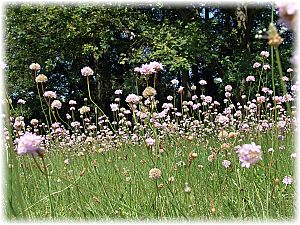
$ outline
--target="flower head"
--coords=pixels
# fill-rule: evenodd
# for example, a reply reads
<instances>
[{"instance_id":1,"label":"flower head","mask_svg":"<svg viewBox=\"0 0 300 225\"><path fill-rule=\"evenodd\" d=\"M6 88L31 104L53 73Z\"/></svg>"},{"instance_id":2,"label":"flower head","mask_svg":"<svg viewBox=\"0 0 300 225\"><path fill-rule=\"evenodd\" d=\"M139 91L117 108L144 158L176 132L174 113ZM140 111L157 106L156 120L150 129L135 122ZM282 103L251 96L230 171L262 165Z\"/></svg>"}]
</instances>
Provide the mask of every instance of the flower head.
<instances>
[{"instance_id":1,"label":"flower head","mask_svg":"<svg viewBox=\"0 0 300 225\"><path fill-rule=\"evenodd\" d=\"M36 71L41 69L41 66L37 63L33 63L28 67L32 70L35 70Z\"/></svg>"},{"instance_id":2,"label":"flower head","mask_svg":"<svg viewBox=\"0 0 300 225\"><path fill-rule=\"evenodd\" d=\"M254 82L255 81L255 77L253 76L248 76L246 79L247 82Z\"/></svg>"},{"instance_id":3,"label":"flower head","mask_svg":"<svg viewBox=\"0 0 300 225\"><path fill-rule=\"evenodd\" d=\"M149 86L150 87L146 87L142 94L144 98L152 97L156 95L157 93L155 89Z\"/></svg>"},{"instance_id":4,"label":"flower head","mask_svg":"<svg viewBox=\"0 0 300 225\"><path fill-rule=\"evenodd\" d=\"M51 108L61 109L62 105L62 103L58 100L54 100L51 105Z\"/></svg>"},{"instance_id":5,"label":"flower head","mask_svg":"<svg viewBox=\"0 0 300 225\"><path fill-rule=\"evenodd\" d=\"M149 173L149 178L154 179L159 179L161 176L161 170L157 168L154 168L150 170Z\"/></svg>"},{"instance_id":6,"label":"flower head","mask_svg":"<svg viewBox=\"0 0 300 225\"><path fill-rule=\"evenodd\" d=\"M79 110L80 114L82 114L86 113L90 111L90 107L86 106L82 106Z\"/></svg>"},{"instance_id":7,"label":"flower head","mask_svg":"<svg viewBox=\"0 0 300 225\"><path fill-rule=\"evenodd\" d=\"M45 91L43 95L45 97L52 98L56 98L57 96L55 92L51 91Z\"/></svg>"},{"instance_id":8,"label":"flower head","mask_svg":"<svg viewBox=\"0 0 300 225\"><path fill-rule=\"evenodd\" d=\"M36 135L36 134L26 132L23 136L22 135L18 141L17 153L21 155L28 153L33 153L39 151L40 149L41 151L40 146L42 139L41 137Z\"/></svg>"},{"instance_id":9,"label":"flower head","mask_svg":"<svg viewBox=\"0 0 300 225\"><path fill-rule=\"evenodd\" d=\"M126 98L126 100L125 101L129 104L138 104L139 100L139 97L137 95L133 94L129 94Z\"/></svg>"},{"instance_id":10,"label":"flower head","mask_svg":"<svg viewBox=\"0 0 300 225\"><path fill-rule=\"evenodd\" d=\"M94 74L94 71L89 67L87 66L83 68L82 67L81 72L82 76L90 76Z\"/></svg>"},{"instance_id":11,"label":"flower head","mask_svg":"<svg viewBox=\"0 0 300 225\"><path fill-rule=\"evenodd\" d=\"M35 81L38 83L42 83L48 81L47 75L46 77L44 74L40 74L36 77Z\"/></svg>"},{"instance_id":12,"label":"flower head","mask_svg":"<svg viewBox=\"0 0 300 225\"><path fill-rule=\"evenodd\" d=\"M292 184L293 182L293 178L289 175L290 176L285 176L282 181L283 184L288 185Z\"/></svg>"},{"instance_id":13,"label":"flower head","mask_svg":"<svg viewBox=\"0 0 300 225\"><path fill-rule=\"evenodd\" d=\"M245 144L240 147L240 146L237 147L237 151L236 152L238 153L240 162L241 162L241 166L244 167L248 168L252 165L258 162L258 161L262 160L262 155L261 146L257 146L253 141L251 144Z\"/></svg>"}]
</instances>

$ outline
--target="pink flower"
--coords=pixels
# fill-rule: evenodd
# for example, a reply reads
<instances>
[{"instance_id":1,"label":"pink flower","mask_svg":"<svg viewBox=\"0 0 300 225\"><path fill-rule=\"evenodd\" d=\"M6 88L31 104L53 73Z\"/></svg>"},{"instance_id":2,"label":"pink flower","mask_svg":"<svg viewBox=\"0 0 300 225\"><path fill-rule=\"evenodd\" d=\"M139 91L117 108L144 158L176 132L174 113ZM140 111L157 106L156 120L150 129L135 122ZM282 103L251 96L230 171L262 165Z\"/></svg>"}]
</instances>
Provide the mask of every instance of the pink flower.
<instances>
[{"instance_id":1,"label":"pink flower","mask_svg":"<svg viewBox=\"0 0 300 225\"><path fill-rule=\"evenodd\" d=\"M242 147L238 146L236 152L238 153L240 162L241 162L241 166L244 167L248 168L252 165L256 163L261 160L262 160L262 155L261 146L257 146L253 141L251 144L244 144Z\"/></svg>"},{"instance_id":2,"label":"pink flower","mask_svg":"<svg viewBox=\"0 0 300 225\"><path fill-rule=\"evenodd\" d=\"M111 110L114 112L118 110L119 109L119 105L114 103L112 103L111 105L110 103Z\"/></svg>"},{"instance_id":3,"label":"pink flower","mask_svg":"<svg viewBox=\"0 0 300 225\"><path fill-rule=\"evenodd\" d=\"M230 85L226 85L225 87L225 91L228 92L232 91L232 86Z\"/></svg>"},{"instance_id":4,"label":"pink flower","mask_svg":"<svg viewBox=\"0 0 300 225\"><path fill-rule=\"evenodd\" d=\"M42 139L41 137L36 135L36 134L26 132L23 136L22 135L18 141L17 153L21 155L28 153L34 153L40 150L40 146Z\"/></svg>"},{"instance_id":5,"label":"pink flower","mask_svg":"<svg viewBox=\"0 0 300 225\"><path fill-rule=\"evenodd\" d=\"M293 178L289 175L287 176L285 176L282 181L283 184L288 185L292 184L293 182Z\"/></svg>"},{"instance_id":6,"label":"pink flower","mask_svg":"<svg viewBox=\"0 0 300 225\"><path fill-rule=\"evenodd\" d=\"M264 58L268 58L269 56L269 52L267 51L261 51L260 55Z\"/></svg>"},{"instance_id":7,"label":"pink flower","mask_svg":"<svg viewBox=\"0 0 300 225\"><path fill-rule=\"evenodd\" d=\"M19 104L23 104L22 105L26 103L26 101L22 99L18 99L17 103Z\"/></svg>"},{"instance_id":8,"label":"pink flower","mask_svg":"<svg viewBox=\"0 0 300 225\"><path fill-rule=\"evenodd\" d=\"M125 101L129 104L138 104L139 100L139 97L137 95L133 94L129 94L126 98L126 100Z\"/></svg>"},{"instance_id":9,"label":"pink flower","mask_svg":"<svg viewBox=\"0 0 300 225\"><path fill-rule=\"evenodd\" d=\"M231 164L232 163L228 160L223 160L222 164L225 168L229 168L229 167Z\"/></svg>"},{"instance_id":10,"label":"pink flower","mask_svg":"<svg viewBox=\"0 0 300 225\"><path fill-rule=\"evenodd\" d=\"M146 139L146 144L149 146L153 146L155 143L155 139L153 139L150 137Z\"/></svg>"},{"instance_id":11,"label":"pink flower","mask_svg":"<svg viewBox=\"0 0 300 225\"><path fill-rule=\"evenodd\" d=\"M62 103L58 100L54 100L51 105L51 108L61 109L62 105Z\"/></svg>"},{"instance_id":12,"label":"pink flower","mask_svg":"<svg viewBox=\"0 0 300 225\"><path fill-rule=\"evenodd\" d=\"M253 76L248 76L246 79L247 82L254 82L255 81L255 77Z\"/></svg>"},{"instance_id":13,"label":"pink flower","mask_svg":"<svg viewBox=\"0 0 300 225\"><path fill-rule=\"evenodd\" d=\"M36 71L41 69L41 66L37 63L33 63L28 67L32 70L35 70Z\"/></svg>"},{"instance_id":14,"label":"pink flower","mask_svg":"<svg viewBox=\"0 0 300 225\"><path fill-rule=\"evenodd\" d=\"M271 69L269 64L265 64L263 67L264 71L265 70Z\"/></svg>"},{"instance_id":15,"label":"pink flower","mask_svg":"<svg viewBox=\"0 0 300 225\"><path fill-rule=\"evenodd\" d=\"M94 71L89 67L87 66L83 68L82 67L81 72L82 76L90 76L94 74Z\"/></svg>"},{"instance_id":16,"label":"pink flower","mask_svg":"<svg viewBox=\"0 0 300 225\"><path fill-rule=\"evenodd\" d=\"M69 105L76 105L78 103L74 100L70 100L69 103Z\"/></svg>"},{"instance_id":17,"label":"pink flower","mask_svg":"<svg viewBox=\"0 0 300 225\"><path fill-rule=\"evenodd\" d=\"M206 81L202 79L202 80L199 81L199 84L202 85L202 86L207 84L207 82Z\"/></svg>"},{"instance_id":18,"label":"pink flower","mask_svg":"<svg viewBox=\"0 0 300 225\"><path fill-rule=\"evenodd\" d=\"M257 62L253 64L253 68L258 68L262 65L261 64Z\"/></svg>"},{"instance_id":19,"label":"pink flower","mask_svg":"<svg viewBox=\"0 0 300 225\"><path fill-rule=\"evenodd\" d=\"M43 95L45 97L52 98L56 98L57 97L55 92L51 91L45 91Z\"/></svg>"}]
</instances>

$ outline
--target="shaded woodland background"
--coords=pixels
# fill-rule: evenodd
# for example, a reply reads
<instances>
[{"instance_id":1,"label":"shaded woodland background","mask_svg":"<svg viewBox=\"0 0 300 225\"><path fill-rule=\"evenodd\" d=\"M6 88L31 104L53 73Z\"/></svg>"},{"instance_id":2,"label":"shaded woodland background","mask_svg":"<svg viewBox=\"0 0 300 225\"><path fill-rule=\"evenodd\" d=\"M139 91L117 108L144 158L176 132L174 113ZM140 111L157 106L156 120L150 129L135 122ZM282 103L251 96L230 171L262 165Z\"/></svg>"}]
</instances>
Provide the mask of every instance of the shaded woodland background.
<instances>
[{"instance_id":1,"label":"shaded woodland background","mask_svg":"<svg viewBox=\"0 0 300 225\"><path fill-rule=\"evenodd\" d=\"M123 99L130 93L135 93L136 74L134 68L155 60L165 65L165 70L159 73L159 81L156 88L158 93L157 98L161 103L166 102L166 96L174 94L170 81L176 77L184 88L185 98L189 98L191 94L188 88L194 83L197 87L196 94L201 94L198 80L205 79L207 83L205 94L211 96L216 100L222 101L224 94L224 85L229 84L233 87L233 101L237 101L245 88L245 78L256 73L252 66L254 62L260 60L260 52L264 50L269 51L266 39L256 39L255 35L268 26L271 20L272 8L270 3L252 5L242 4L228 6L205 4L190 4L179 7L161 4L157 5L52 5L6 4L5 14L6 34L5 32L6 61L8 68L6 72L7 92L12 100L13 105L17 106L17 101L20 97L28 102L22 107L26 118L43 118L38 102L38 97L32 72L29 68L30 63L37 62L42 66L40 73L45 74L49 79L46 85L46 90L56 91L58 98L66 104L61 110L64 114L68 112L68 101L72 99L76 100L79 106L84 104L83 100L87 95L86 78L81 76L80 69L89 65L95 72L91 82L92 95L98 104L106 113L110 113L109 104L115 99L114 90L123 89ZM292 66L289 60L292 53L294 34L286 30L282 35L284 41L280 48L283 71ZM214 78L220 78L224 81L220 84L214 83ZM146 86L145 82L139 82L139 91ZM277 15L274 11L274 21L277 21ZM277 86L280 90L280 82L277 78ZM277 23L279 30L283 26ZM16 106L15 113L19 113Z\"/></svg>"}]
</instances>

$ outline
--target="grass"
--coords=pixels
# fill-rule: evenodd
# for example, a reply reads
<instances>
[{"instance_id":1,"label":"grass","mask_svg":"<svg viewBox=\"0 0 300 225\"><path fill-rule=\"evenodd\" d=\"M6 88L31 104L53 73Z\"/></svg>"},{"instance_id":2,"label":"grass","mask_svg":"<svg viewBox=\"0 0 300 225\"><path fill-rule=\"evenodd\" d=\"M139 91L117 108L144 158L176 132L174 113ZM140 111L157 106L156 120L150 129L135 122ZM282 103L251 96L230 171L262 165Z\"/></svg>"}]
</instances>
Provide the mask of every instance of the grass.
<instances>
[{"instance_id":1,"label":"grass","mask_svg":"<svg viewBox=\"0 0 300 225\"><path fill-rule=\"evenodd\" d=\"M220 147L224 140L214 135L198 137L190 141L187 137L175 135L166 135L163 140L163 153L155 154L144 144L134 145L128 142L116 144L115 150L98 153L99 149L93 149L94 144L82 144L69 148L55 143L46 154L45 159L50 175L51 195L56 218L61 218L78 220L89 219L168 219L172 218L209 220L214 219L277 219L281 220L292 219L295 213L294 198L294 185L285 186L281 181L285 175L294 175L294 160L290 157L294 150L294 132L287 132L285 141L281 142L269 131L264 133L241 133L234 139L225 140L230 146L227 151L231 166L226 169L222 164L226 154ZM51 218L50 205L47 189L47 183L31 156L17 158L20 169L20 185L25 204L25 209L28 219L34 219ZM248 169L241 167L234 149L237 144L249 143L256 139L256 144L262 146L263 154L263 160L258 164L252 166ZM157 180L150 179L148 174L150 169L155 167L159 168L162 172L161 178ZM198 155L189 168L188 163L188 154L195 151ZM209 162L208 157L213 150L218 152L215 160ZM192 191L188 193L183 192L187 181ZM273 143L274 153L267 152ZM169 182L168 177L175 177L175 182ZM66 158L70 159L68 165L63 162ZM279 184L275 185L275 179L279 179ZM41 166L43 161L36 160ZM278 150L283 145L286 149ZM214 207L216 212L211 212Z\"/></svg>"}]
</instances>

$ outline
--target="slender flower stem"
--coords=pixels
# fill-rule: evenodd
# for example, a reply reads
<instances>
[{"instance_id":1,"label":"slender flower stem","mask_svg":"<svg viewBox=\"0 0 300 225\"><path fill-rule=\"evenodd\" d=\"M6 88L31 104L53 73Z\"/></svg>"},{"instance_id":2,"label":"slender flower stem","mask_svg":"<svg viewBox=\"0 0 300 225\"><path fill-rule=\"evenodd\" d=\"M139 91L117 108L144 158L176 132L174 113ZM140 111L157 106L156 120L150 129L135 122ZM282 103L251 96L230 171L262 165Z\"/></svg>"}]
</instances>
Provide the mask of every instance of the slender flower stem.
<instances>
[{"instance_id":1,"label":"slender flower stem","mask_svg":"<svg viewBox=\"0 0 300 225\"><path fill-rule=\"evenodd\" d=\"M50 203L50 210L51 218L54 219L55 215L52 199L50 192L50 184L49 175L48 177L49 173L44 159L44 157L42 157L42 161L45 173L46 180L47 184L48 195Z\"/></svg>"},{"instance_id":2,"label":"slender flower stem","mask_svg":"<svg viewBox=\"0 0 300 225\"><path fill-rule=\"evenodd\" d=\"M100 110L101 113L107 117L105 113L104 113L100 107L98 107L98 105L92 100L90 91L89 78L87 75L87 81L88 93L90 101L94 104L96 108ZM115 130L109 120L108 122L112 130L115 131Z\"/></svg>"}]
</instances>

